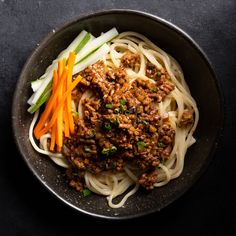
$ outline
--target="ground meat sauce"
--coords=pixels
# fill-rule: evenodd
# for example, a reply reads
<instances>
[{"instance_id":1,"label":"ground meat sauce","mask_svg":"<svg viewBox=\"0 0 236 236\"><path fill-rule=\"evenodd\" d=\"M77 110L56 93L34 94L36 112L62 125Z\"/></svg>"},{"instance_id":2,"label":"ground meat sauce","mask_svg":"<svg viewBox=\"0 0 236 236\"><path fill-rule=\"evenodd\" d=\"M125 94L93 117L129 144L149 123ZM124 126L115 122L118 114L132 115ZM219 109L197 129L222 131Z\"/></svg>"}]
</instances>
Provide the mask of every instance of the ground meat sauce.
<instances>
[{"instance_id":1,"label":"ground meat sauce","mask_svg":"<svg viewBox=\"0 0 236 236\"><path fill-rule=\"evenodd\" d=\"M124 68L133 67L139 62L139 58L130 53L125 55L122 59L121 67L116 69L112 69L105 66L103 62L99 62L90 66L80 73L83 79L76 89L73 93L73 99L79 100L83 92L88 89L94 92L94 97L83 99L84 115L84 121L75 116L75 133L64 141L63 154L73 166L67 170L67 175L70 181L70 185L80 191L84 188L84 172L88 171L95 174L105 170L124 171L125 163L131 164L139 169L139 184L148 190L152 189L158 178L157 169L159 165L167 160L172 150L175 133L169 122L168 116L160 117L156 104L164 99L174 88L174 84L170 81L170 77L165 70L158 71L156 67L149 64L147 68L147 73L149 77L153 79L155 83L138 79L130 84ZM182 124L189 123L191 118L187 112L183 117Z\"/></svg>"}]
</instances>

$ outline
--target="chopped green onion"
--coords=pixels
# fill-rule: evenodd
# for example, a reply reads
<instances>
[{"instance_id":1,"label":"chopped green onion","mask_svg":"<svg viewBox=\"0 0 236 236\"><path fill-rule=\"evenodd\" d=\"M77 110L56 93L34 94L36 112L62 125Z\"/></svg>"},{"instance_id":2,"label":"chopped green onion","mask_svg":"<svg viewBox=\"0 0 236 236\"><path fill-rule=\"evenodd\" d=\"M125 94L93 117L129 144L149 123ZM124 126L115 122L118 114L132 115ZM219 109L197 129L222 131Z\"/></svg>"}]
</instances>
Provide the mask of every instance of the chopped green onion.
<instances>
[{"instance_id":1,"label":"chopped green onion","mask_svg":"<svg viewBox=\"0 0 236 236\"><path fill-rule=\"evenodd\" d=\"M105 104L105 106L107 109L111 109L112 108L112 104Z\"/></svg>"},{"instance_id":2,"label":"chopped green onion","mask_svg":"<svg viewBox=\"0 0 236 236\"><path fill-rule=\"evenodd\" d=\"M105 123L104 126L106 130L111 130L112 128L111 124L109 123Z\"/></svg>"},{"instance_id":3,"label":"chopped green onion","mask_svg":"<svg viewBox=\"0 0 236 236\"><path fill-rule=\"evenodd\" d=\"M159 77L161 77L161 72L159 70L157 73L158 78Z\"/></svg>"},{"instance_id":4,"label":"chopped green onion","mask_svg":"<svg viewBox=\"0 0 236 236\"><path fill-rule=\"evenodd\" d=\"M115 162L112 163L112 168L115 169L117 165L117 163Z\"/></svg>"},{"instance_id":5,"label":"chopped green onion","mask_svg":"<svg viewBox=\"0 0 236 236\"><path fill-rule=\"evenodd\" d=\"M160 163L164 165L165 164L165 160L163 159L161 159Z\"/></svg>"},{"instance_id":6,"label":"chopped green onion","mask_svg":"<svg viewBox=\"0 0 236 236\"><path fill-rule=\"evenodd\" d=\"M129 115L131 112L128 108L125 112L126 115Z\"/></svg>"},{"instance_id":7,"label":"chopped green onion","mask_svg":"<svg viewBox=\"0 0 236 236\"><path fill-rule=\"evenodd\" d=\"M92 128L89 132L89 137L91 138L95 136L96 135L96 131L93 129Z\"/></svg>"},{"instance_id":8,"label":"chopped green onion","mask_svg":"<svg viewBox=\"0 0 236 236\"><path fill-rule=\"evenodd\" d=\"M124 106L127 102L127 100L123 99L121 99L120 102L120 113L123 113L124 111Z\"/></svg>"},{"instance_id":9,"label":"chopped green onion","mask_svg":"<svg viewBox=\"0 0 236 236\"><path fill-rule=\"evenodd\" d=\"M118 116L113 119L110 119L110 123L114 124L114 126L118 126L120 123Z\"/></svg>"},{"instance_id":10,"label":"chopped green onion","mask_svg":"<svg viewBox=\"0 0 236 236\"><path fill-rule=\"evenodd\" d=\"M163 147L166 146L162 143L164 142L158 141L157 146L159 147Z\"/></svg>"},{"instance_id":11,"label":"chopped green onion","mask_svg":"<svg viewBox=\"0 0 236 236\"><path fill-rule=\"evenodd\" d=\"M149 121L148 123L145 119L143 122L144 125L149 125Z\"/></svg>"},{"instance_id":12,"label":"chopped green onion","mask_svg":"<svg viewBox=\"0 0 236 236\"><path fill-rule=\"evenodd\" d=\"M120 113L123 113L124 111L124 106L122 105L120 105Z\"/></svg>"},{"instance_id":13,"label":"chopped green onion","mask_svg":"<svg viewBox=\"0 0 236 236\"><path fill-rule=\"evenodd\" d=\"M114 154L117 150L118 149L114 146L112 146L110 150L110 154Z\"/></svg>"},{"instance_id":14,"label":"chopped green onion","mask_svg":"<svg viewBox=\"0 0 236 236\"><path fill-rule=\"evenodd\" d=\"M74 172L71 174L74 176L78 176L78 173Z\"/></svg>"},{"instance_id":15,"label":"chopped green onion","mask_svg":"<svg viewBox=\"0 0 236 236\"><path fill-rule=\"evenodd\" d=\"M86 197L90 195L91 193L92 192L88 189L86 188L81 192L83 193L83 197Z\"/></svg>"},{"instance_id":16,"label":"chopped green onion","mask_svg":"<svg viewBox=\"0 0 236 236\"><path fill-rule=\"evenodd\" d=\"M114 111L115 114L118 114L119 113L119 109L117 108L115 108Z\"/></svg>"},{"instance_id":17,"label":"chopped green onion","mask_svg":"<svg viewBox=\"0 0 236 236\"><path fill-rule=\"evenodd\" d=\"M88 146L84 146L85 153L86 152L91 152L91 150Z\"/></svg>"},{"instance_id":18,"label":"chopped green onion","mask_svg":"<svg viewBox=\"0 0 236 236\"><path fill-rule=\"evenodd\" d=\"M138 149L143 150L144 150L145 146L146 148L146 143L142 141L138 141L137 143Z\"/></svg>"},{"instance_id":19,"label":"chopped green onion","mask_svg":"<svg viewBox=\"0 0 236 236\"><path fill-rule=\"evenodd\" d=\"M78 116L78 112L74 111L72 111L72 113L74 116Z\"/></svg>"},{"instance_id":20,"label":"chopped green onion","mask_svg":"<svg viewBox=\"0 0 236 236\"><path fill-rule=\"evenodd\" d=\"M109 150L111 149L107 148L103 148L102 152L100 152L104 155L109 155Z\"/></svg>"},{"instance_id":21,"label":"chopped green onion","mask_svg":"<svg viewBox=\"0 0 236 236\"><path fill-rule=\"evenodd\" d=\"M120 100L120 105L125 105L127 102L127 100L123 99Z\"/></svg>"},{"instance_id":22,"label":"chopped green onion","mask_svg":"<svg viewBox=\"0 0 236 236\"><path fill-rule=\"evenodd\" d=\"M104 155L110 155L114 154L117 150L118 149L114 146L110 147L112 148L103 148L102 152L100 152Z\"/></svg>"},{"instance_id":23,"label":"chopped green onion","mask_svg":"<svg viewBox=\"0 0 236 236\"><path fill-rule=\"evenodd\" d=\"M152 90L153 92L157 92L158 91L157 87L153 87Z\"/></svg>"}]
</instances>

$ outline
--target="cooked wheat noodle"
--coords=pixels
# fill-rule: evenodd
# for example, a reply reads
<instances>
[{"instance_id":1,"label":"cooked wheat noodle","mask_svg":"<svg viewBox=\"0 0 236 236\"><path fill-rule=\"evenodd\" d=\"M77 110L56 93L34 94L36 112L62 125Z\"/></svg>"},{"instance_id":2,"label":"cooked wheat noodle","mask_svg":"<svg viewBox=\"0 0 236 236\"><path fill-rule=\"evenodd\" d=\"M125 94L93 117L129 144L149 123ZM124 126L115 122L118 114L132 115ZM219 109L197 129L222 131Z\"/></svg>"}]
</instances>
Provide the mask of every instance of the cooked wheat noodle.
<instances>
[{"instance_id":1,"label":"cooked wheat noodle","mask_svg":"<svg viewBox=\"0 0 236 236\"><path fill-rule=\"evenodd\" d=\"M143 35L133 32L123 32L110 42L110 51L103 59L105 65L111 68L119 68L122 56L128 51L140 55L140 66L133 69L128 68L126 71L131 85L137 79L149 80L151 82L155 82L145 75L147 61L150 62L159 69L165 68L175 86L175 88L164 100L156 105L161 116L167 114L169 118L172 127L175 131L175 138L173 148L168 160L164 164L160 164L158 168L158 182L153 185L156 187L160 187L166 184L171 180L178 177L183 172L185 156L187 150L195 141L193 134L197 126L199 115L198 109L195 101L191 95L180 66L176 60L154 44ZM105 171L99 174L93 174L87 171L85 174L85 179L86 187L95 193L107 196L108 203L110 207L115 208L122 207L125 203L127 199L137 191L139 187L138 180L136 173L130 166L126 165L123 173L117 173L110 171ZM50 132L40 138L40 147L38 147L33 138L33 129L38 117L38 112L36 112L29 129L29 138L32 145L37 152L47 155L58 165L66 168L69 166L67 160L63 157L61 153L53 153L47 150L47 143L50 138ZM189 109L194 111L194 124L189 127L179 128L178 124L185 109ZM86 90L79 102L77 111L81 120L83 120L83 107L82 103L85 98L90 98L93 94L91 90ZM122 194L120 202L114 204L114 198ZM73 103L73 110L77 108Z\"/></svg>"}]
</instances>

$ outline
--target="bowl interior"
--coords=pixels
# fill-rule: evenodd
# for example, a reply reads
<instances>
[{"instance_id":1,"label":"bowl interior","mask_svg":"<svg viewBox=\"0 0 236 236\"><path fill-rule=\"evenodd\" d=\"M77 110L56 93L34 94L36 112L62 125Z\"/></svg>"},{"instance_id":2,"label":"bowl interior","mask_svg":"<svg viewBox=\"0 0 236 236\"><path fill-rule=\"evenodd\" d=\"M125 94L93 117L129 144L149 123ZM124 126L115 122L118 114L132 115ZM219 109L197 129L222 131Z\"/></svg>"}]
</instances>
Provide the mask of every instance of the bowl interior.
<instances>
[{"instance_id":1,"label":"bowl interior","mask_svg":"<svg viewBox=\"0 0 236 236\"><path fill-rule=\"evenodd\" d=\"M113 11L98 13L88 16L82 17L64 26L54 33L50 33L40 44L38 48L32 53L23 69L17 84L15 92L12 110L12 118L15 140L23 157L34 174L48 189L64 202L78 210L93 215L108 218L127 218L139 216L153 212L161 209L172 202L184 193L197 179L203 171L211 159L213 154L222 124L222 100L218 85L214 74L209 63L196 44L183 32L172 25L156 17L144 13L129 11L113 10ZM38 154L32 147L29 141L28 134L29 127L32 117L27 111L28 106L27 101L31 93L30 82L42 75L47 67L56 56L84 29L92 33L96 36L110 29L115 26L119 32L126 31L135 31L144 35L153 41L157 45L175 58L180 64L184 72L186 81L190 88L192 94L198 104L200 115L200 120L195 135L197 142L188 151L185 160L185 166L182 175L165 186L148 193L141 191L129 198L124 207L117 209L110 209L105 198L94 194L86 198L84 198L75 190L68 187L63 176L64 170L53 163L48 157Z\"/></svg>"}]
</instances>

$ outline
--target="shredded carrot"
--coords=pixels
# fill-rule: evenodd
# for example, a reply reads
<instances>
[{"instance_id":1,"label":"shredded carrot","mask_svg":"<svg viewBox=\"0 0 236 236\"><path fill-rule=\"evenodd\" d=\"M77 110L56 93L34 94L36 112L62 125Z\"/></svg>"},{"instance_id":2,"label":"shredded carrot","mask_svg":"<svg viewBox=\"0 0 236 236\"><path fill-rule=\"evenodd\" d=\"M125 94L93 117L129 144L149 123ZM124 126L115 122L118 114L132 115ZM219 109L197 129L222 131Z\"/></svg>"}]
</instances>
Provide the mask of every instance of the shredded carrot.
<instances>
[{"instance_id":1,"label":"shredded carrot","mask_svg":"<svg viewBox=\"0 0 236 236\"><path fill-rule=\"evenodd\" d=\"M66 67L66 58L63 58L62 61L63 68Z\"/></svg>"},{"instance_id":2,"label":"shredded carrot","mask_svg":"<svg viewBox=\"0 0 236 236\"><path fill-rule=\"evenodd\" d=\"M57 70L54 70L53 76L52 93L40 118L34 130L34 136L38 139L50 130L51 130L51 134L50 151L54 151L56 144L56 149L59 153L63 145L63 141L64 137L70 137L70 133L74 133L74 122L72 114L72 105L71 92L82 79L82 76L77 76L75 80L72 83L72 77L73 69L75 61L75 53L71 52L68 59L68 63L66 66L66 59L64 58L58 62L58 66Z\"/></svg>"},{"instance_id":3,"label":"shredded carrot","mask_svg":"<svg viewBox=\"0 0 236 236\"><path fill-rule=\"evenodd\" d=\"M67 106L66 102L64 105L65 107L63 116L64 118L64 131L65 137L70 137L69 125L68 114L67 108L66 104ZM68 87L67 88L67 84L68 78L66 81L65 79L65 83L64 87L65 89L64 93Z\"/></svg>"},{"instance_id":4,"label":"shredded carrot","mask_svg":"<svg viewBox=\"0 0 236 236\"><path fill-rule=\"evenodd\" d=\"M56 125L52 127L51 136L50 151L53 151L55 146L56 130ZM58 75L56 70L54 70L53 82L52 87L52 93L55 93L55 91L58 81ZM56 108L56 106L54 106L53 111L54 112Z\"/></svg>"},{"instance_id":5,"label":"shredded carrot","mask_svg":"<svg viewBox=\"0 0 236 236\"><path fill-rule=\"evenodd\" d=\"M60 78L62 74L63 70L63 69L65 66L64 67L63 63L64 65L63 60L59 60L61 61L58 61L58 77Z\"/></svg>"},{"instance_id":6,"label":"shredded carrot","mask_svg":"<svg viewBox=\"0 0 236 236\"><path fill-rule=\"evenodd\" d=\"M68 137L70 136L70 132L72 133L74 129L74 123L71 110L71 94L69 94L67 98L65 103L64 122L64 128L65 136ZM70 52L68 60L68 74L65 86L67 90L72 81L72 74L75 61L75 57L76 57L74 52Z\"/></svg>"},{"instance_id":7,"label":"shredded carrot","mask_svg":"<svg viewBox=\"0 0 236 236\"><path fill-rule=\"evenodd\" d=\"M55 146L56 133L57 129L57 125L55 125L52 127L51 138L50 147L50 151L53 151Z\"/></svg>"},{"instance_id":8,"label":"shredded carrot","mask_svg":"<svg viewBox=\"0 0 236 236\"><path fill-rule=\"evenodd\" d=\"M57 120L56 124L55 124L57 127L56 137L57 151L60 153L63 142L63 107L61 107L58 113ZM64 80L66 80L67 79L62 77L63 73L68 69L65 68L65 64L63 60L59 62L61 62L62 66L61 70L62 70L60 79L62 84L62 85L59 89L57 100L57 106L60 102L64 91L63 86L64 88ZM67 74L68 76L68 73Z\"/></svg>"},{"instance_id":9,"label":"shredded carrot","mask_svg":"<svg viewBox=\"0 0 236 236\"><path fill-rule=\"evenodd\" d=\"M66 70L64 70L60 80L57 85L55 91L56 92L52 94L45 108L44 112L43 112L37 125L34 130L34 134L37 139L38 139L42 136L38 134L40 133L39 132L44 126L49 117L52 110L53 106L57 100L57 99L60 89L63 85L62 81L66 78L68 71Z\"/></svg>"},{"instance_id":10,"label":"shredded carrot","mask_svg":"<svg viewBox=\"0 0 236 236\"><path fill-rule=\"evenodd\" d=\"M82 78L79 74L73 82L72 82L67 90L63 95L61 100L52 116L51 120L48 123L39 133L39 137L40 137L44 134L49 131L49 130L54 124L56 120L61 107L63 106L66 99L69 94L76 86L82 79Z\"/></svg>"},{"instance_id":11,"label":"shredded carrot","mask_svg":"<svg viewBox=\"0 0 236 236\"><path fill-rule=\"evenodd\" d=\"M74 131L74 123L72 114L71 105L72 101L71 97L71 93L70 93L67 98L66 103L66 108L69 125L70 131L72 134ZM69 87L72 82L72 74L75 61L75 57L76 57L74 52L72 52L69 54L68 67L68 75L67 84L67 88L69 88Z\"/></svg>"}]
</instances>

